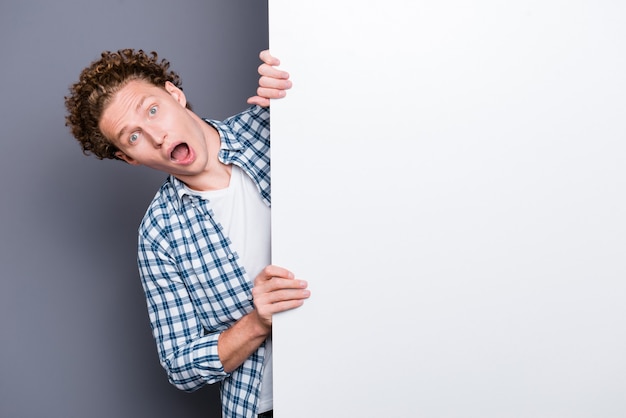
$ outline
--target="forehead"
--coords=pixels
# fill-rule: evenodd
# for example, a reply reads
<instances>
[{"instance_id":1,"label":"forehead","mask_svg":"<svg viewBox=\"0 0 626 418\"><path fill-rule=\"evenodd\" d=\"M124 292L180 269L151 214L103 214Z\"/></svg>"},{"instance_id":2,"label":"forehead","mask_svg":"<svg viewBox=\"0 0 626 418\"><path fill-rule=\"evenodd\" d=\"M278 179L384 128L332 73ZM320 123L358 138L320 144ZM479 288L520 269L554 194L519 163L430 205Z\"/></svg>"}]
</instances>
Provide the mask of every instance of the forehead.
<instances>
[{"instance_id":1,"label":"forehead","mask_svg":"<svg viewBox=\"0 0 626 418\"><path fill-rule=\"evenodd\" d=\"M132 79L121 86L111 97L107 104L105 105L103 113L112 108L114 109L120 107L131 104L131 102L143 99L143 98L154 95L158 95L165 92L164 87L157 86L147 81L140 79Z\"/></svg>"},{"instance_id":2,"label":"forehead","mask_svg":"<svg viewBox=\"0 0 626 418\"><path fill-rule=\"evenodd\" d=\"M139 112L147 98L167 95L166 90L146 81L139 79L129 81L114 93L104 108L99 121L99 126L102 133L111 141L115 143L118 135L121 130L125 128L127 123Z\"/></svg>"}]
</instances>

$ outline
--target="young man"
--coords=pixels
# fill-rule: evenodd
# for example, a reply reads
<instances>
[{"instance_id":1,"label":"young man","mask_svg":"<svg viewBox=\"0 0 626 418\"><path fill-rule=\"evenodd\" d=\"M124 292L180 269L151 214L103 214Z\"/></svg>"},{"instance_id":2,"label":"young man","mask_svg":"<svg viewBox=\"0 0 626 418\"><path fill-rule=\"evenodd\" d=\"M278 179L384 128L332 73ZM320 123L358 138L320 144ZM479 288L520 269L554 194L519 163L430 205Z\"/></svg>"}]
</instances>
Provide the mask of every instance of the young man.
<instances>
[{"instance_id":1,"label":"young man","mask_svg":"<svg viewBox=\"0 0 626 418\"><path fill-rule=\"evenodd\" d=\"M161 364L167 372L171 383L183 390L192 391L208 383L221 382L223 417L272 416L271 334L273 314L299 307L309 295L306 281L296 279L290 271L270 264L269 100L283 96L291 86L288 74L276 68L279 62L266 51L262 51L258 95L248 99L249 109L222 122L200 118L190 109L177 74L169 69L169 62L158 59L157 54L128 49L115 52L106 51L80 74L79 81L70 87L70 95L64 98L68 112L66 122L86 153L100 158L118 159L132 165L144 165L170 174L150 205L139 228L138 264Z\"/></svg>"}]
</instances>

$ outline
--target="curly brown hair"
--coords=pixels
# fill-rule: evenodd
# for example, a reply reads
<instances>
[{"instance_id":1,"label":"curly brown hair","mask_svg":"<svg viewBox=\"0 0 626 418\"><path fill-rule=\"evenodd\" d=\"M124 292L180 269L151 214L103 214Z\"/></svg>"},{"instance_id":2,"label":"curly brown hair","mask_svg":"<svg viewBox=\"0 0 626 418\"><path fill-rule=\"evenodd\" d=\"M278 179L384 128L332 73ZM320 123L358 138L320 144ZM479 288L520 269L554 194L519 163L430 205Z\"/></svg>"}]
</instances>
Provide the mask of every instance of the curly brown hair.
<instances>
[{"instance_id":1,"label":"curly brown hair","mask_svg":"<svg viewBox=\"0 0 626 418\"><path fill-rule=\"evenodd\" d=\"M115 154L118 149L103 135L98 126L101 117L104 110L116 93L130 81L140 79L163 88L167 80L182 90L182 84L179 74L169 69L170 63L164 59L159 60L156 51L146 54L143 50L121 49L116 52L106 51L102 52L100 59L94 61L82 71L77 82L69 87L70 95L65 97L65 105L68 112L66 119L66 126L70 127L73 135L79 142L85 155L93 154L99 159L117 159ZM187 107L192 108L188 103Z\"/></svg>"}]
</instances>

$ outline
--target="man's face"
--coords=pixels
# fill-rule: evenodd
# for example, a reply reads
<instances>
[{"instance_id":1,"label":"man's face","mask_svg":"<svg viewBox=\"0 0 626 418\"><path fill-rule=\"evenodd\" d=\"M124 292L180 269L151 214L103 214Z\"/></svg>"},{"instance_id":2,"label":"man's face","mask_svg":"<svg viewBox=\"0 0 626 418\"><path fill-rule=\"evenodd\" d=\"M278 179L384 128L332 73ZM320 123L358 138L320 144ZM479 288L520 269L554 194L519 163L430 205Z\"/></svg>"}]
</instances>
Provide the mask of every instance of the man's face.
<instances>
[{"instance_id":1,"label":"man's face","mask_svg":"<svg viewBox=\"0 0 626 418\"><path fill-rule=\"evenodd\" d=\"M186 108L186 99L182 91L168 81L162 89L142 80L132 80L116 93L104 111L99 123L99 127L103 134L120 150L115 156L133 165L142 165L174 175L184 181L186 177L198 175L206 168L208 160L207 145L207 136L210 129L207 124Z\"/></svg>"}]
</instances>

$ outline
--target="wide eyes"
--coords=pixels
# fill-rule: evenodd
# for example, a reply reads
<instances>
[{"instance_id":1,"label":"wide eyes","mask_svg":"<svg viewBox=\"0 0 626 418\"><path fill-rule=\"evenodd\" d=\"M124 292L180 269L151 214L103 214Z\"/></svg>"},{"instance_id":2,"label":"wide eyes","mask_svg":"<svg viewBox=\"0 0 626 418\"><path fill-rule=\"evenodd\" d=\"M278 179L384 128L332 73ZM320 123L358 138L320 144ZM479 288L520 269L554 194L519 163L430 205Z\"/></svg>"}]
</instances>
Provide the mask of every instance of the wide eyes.
<instances>
[{"instance_id":1,"label":"wide eyes","mask_svg":"<svg viewBox=\"0 0 626 418\"><path fill-rule=\"evenodd\" d=\"M139 138L139 134L140 133L136 132L131 134L129 138L129 142L130 144L134 144ZM149 117L152 117L156 115L158 110L158 106L154 105L156 106L151 106L148 110Z\"/></svg>"}]
</instances>

